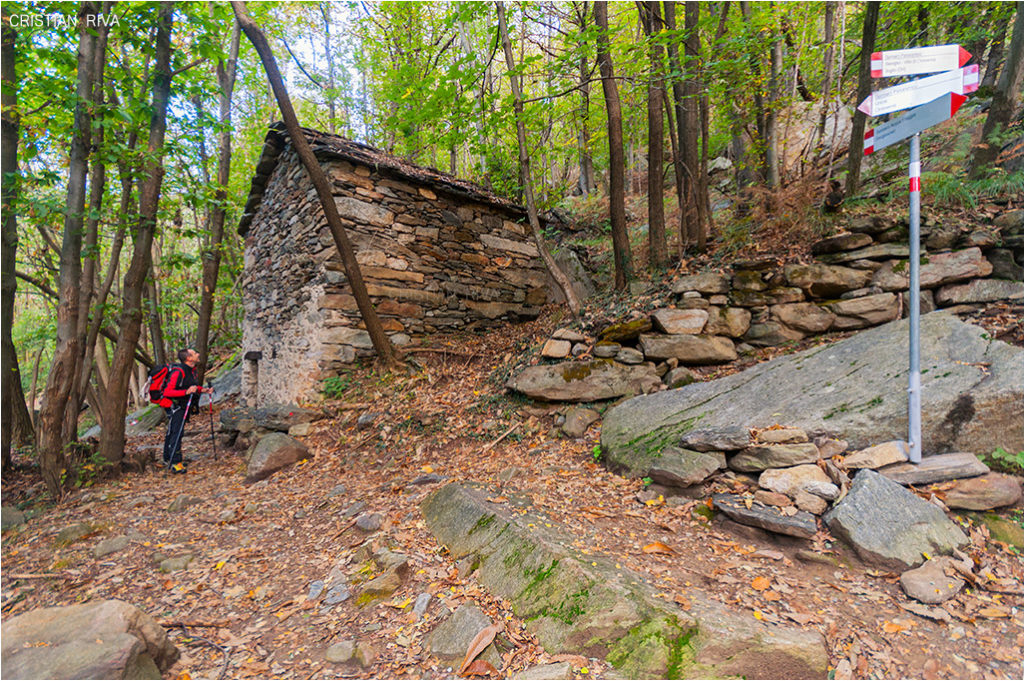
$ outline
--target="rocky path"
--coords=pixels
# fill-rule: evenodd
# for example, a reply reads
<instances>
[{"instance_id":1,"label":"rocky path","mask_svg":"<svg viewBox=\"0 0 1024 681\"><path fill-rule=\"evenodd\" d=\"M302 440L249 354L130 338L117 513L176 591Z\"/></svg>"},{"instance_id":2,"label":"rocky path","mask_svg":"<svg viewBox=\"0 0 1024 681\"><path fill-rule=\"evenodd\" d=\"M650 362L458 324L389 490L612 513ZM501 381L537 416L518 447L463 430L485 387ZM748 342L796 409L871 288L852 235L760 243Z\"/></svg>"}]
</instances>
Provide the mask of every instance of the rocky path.
<instances>
[{"instance_id":1,"label":"rocky path","mask_svg":"<svg viewBox=\"0 0 1024 681\"><path fill-rule=\"evenodd\" d=\"M809 540L781 538L712 515L704 497L671 507L645 493L642 482L613 475L595 460L599 423L578 440L562 439L552 426L554 411L503 395L500 367L529 347L538 347L551 330L536 323L482 339L460 340L457 349L416 355L418 366L408 375L353 374L345 401L373 405L363 410L340 410L305 439L316 456L252 486L243 485L245 466L241 453L224 453L214 462L199 423L184 448L196 460L189 475L173 477L154 470L81 489L57 506L47 505L37 480L23 473L4 478L4 505L19 504L29 519L3 532L3 620L40 606L118 597L140 607L165 625L184 655L166 675L170 678L454 678L471 639L490 623L502 625L493 648L482 656L506 678L543 664L552 678L610 678L615 672L600 660L580 654L545 652L508 601L481 586L471 561L455 561L429 532L420 509L425 497L452 480L483 483L495 505L524 498L553 525L571 529L579 553L603 557L636 572L665 600L685 610L699 595L754 621L785 623L822 634L834 678L1020 678L1024 628L1024 567L1019 552L991 539L985 530L964 520L975 565L1009 587L1002 593L971 586L940 607L925 608L903 595L897 575L867 567L821 532ZM132 447L153 445L158 435L132 442ZM1007 513L1020 521L1020 507Z\"/></svg>"}]
</instances>

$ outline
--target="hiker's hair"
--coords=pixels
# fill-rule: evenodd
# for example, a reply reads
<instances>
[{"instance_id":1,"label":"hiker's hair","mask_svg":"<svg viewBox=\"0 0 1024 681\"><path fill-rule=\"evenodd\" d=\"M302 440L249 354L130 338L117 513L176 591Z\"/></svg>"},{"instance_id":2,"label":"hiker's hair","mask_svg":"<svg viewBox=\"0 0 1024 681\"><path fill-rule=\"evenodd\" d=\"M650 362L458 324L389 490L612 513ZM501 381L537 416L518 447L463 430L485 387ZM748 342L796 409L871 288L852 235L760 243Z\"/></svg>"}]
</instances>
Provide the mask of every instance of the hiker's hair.
<instances>
[{"instance_id":1,"label":"hiker's hair","mask_svg":"<svg viewBox=\"0 0 1024 681\"><path fill-rule=\"evenodd\" d=\"M190 350L191 349L187 348L178 351L177 356L180 363L185 363L188 358Z\"/></svg>"}]
</instances>

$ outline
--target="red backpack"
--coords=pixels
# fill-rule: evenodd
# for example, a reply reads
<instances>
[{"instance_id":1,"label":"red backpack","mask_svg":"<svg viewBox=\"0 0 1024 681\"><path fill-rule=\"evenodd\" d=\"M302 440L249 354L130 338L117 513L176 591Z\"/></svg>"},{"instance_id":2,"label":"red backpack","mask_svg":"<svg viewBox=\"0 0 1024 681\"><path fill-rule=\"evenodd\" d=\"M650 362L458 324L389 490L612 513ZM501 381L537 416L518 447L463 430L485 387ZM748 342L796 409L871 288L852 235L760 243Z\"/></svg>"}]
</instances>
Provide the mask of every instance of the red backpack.
<instances>
[{"instance_id":1,"label":"red backpack","mask_svg":"<svg viewBox=\"0 0 1024 681\"><path fill-rule=\"evenodd\" d=\"M178 368L174 365L163 364L165 365L154 365L147 375L147 386L150 402L156 404L160 404L164 398L163 393L170 382L170 378L174 370Z\"/></svg>"}]
</instances>

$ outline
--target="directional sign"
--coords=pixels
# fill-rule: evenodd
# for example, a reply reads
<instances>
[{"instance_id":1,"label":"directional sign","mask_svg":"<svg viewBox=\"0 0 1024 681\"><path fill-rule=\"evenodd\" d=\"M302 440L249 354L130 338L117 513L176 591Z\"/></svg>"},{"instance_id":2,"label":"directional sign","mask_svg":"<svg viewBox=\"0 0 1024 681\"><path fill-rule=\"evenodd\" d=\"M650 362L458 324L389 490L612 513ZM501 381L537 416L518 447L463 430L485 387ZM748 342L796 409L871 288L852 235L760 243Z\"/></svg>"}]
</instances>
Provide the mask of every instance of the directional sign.
<instances>
[{"instance_id":1,"label":"directional sign","mask_svg":"<svg viewBox=\"0 0 1024 681\"><path fill-rule=\"evenodd\" d=\"M970 52L954 44L873 53L871 57L871 77L882 77L912 75L952 70L963 66L972 57Z\"/></svg>"},{"instance_id":2,"label":"directional sign","mask_svg":"<svg viewBox=\"0 0 1024 681\"><path fill-rule=\"evenodd\" d=\"M963 95L977 90L979 85L979 65L971 65L966 67L905 83L878 91L869 96L857 108L869 116L877 116L917 106L931 101L949 92Z\"/></svg>"},{"instance_id":3,"label":"directional sign","mask_svg":"<svg viewBox=\"0 0 1024 681\"><path fill-rule=\"evenodd\" d=\"M948 93L930 102L917 107L899 117L865 133L864 144L864 154L868 155L905 139L934 125L950 119L966 100L965 96L953 93Z\"/></svg>"}]
</instances>

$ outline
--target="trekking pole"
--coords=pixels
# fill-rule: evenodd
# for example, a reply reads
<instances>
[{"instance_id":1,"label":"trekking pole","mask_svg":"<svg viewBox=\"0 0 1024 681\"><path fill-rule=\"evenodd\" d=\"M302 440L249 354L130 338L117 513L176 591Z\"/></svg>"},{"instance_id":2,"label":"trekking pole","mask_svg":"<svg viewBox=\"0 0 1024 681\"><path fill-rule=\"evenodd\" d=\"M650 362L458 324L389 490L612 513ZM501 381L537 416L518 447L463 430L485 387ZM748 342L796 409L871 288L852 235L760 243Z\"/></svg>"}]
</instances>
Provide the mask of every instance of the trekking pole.
<instances>
[{"instance_id":1,"label":"trekking pole","mask_svg":"<svg viewBox=\"0 0 1024 681\"><path fill-rule=\"evenodd\" d=\"M214 461L218 461L218 457L216 448L215 439L213 419L213 401L212 392L210 394L209 409L210 421L211 443L213 450Z\"/></svg>"},{"instance_id":2,"label":"trekking pole","mask_svg":"<svg viewBox=\"0 0 1024 681\"><path fill-rule=\"evenodd\" d=\"M180 429L174 445L171 449L166 470L171 470L173 457L177 450L181 442L185 425L193 397L191 393L187 402L182 420L181 428Z\"/></svg>"}]
</instances>

